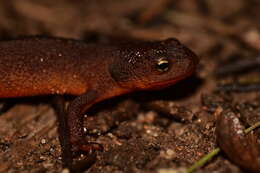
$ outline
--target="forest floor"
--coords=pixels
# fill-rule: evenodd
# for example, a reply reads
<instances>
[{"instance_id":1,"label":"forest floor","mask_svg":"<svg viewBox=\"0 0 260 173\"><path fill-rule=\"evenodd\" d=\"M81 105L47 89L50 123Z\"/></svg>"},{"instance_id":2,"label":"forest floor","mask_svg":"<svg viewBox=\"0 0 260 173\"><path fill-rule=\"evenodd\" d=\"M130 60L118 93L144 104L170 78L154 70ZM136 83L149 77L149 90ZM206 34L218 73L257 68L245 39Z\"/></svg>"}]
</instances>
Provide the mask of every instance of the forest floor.
<instances>
[{"instance_id":1,"label":"forest floor","mask_svg":"<svg viewBox=\"0 0 260 173\"><path fill-rule=\"evenodd\" d=\"M226 110L233 110L246 128L260 120L260 58L260 2L256 0L236 0L232 1L222 0L200 0L196 1L184 0L179 1L163 0L76 0L72 1L68 0L53 1L49 0L25 0L21 1L0 1L0 40L4 40L29 35L41 35L79 39L94 42L106 40L110 36L124 39L131 38L142 40L161 40L172 37L176 38L196 53L201 58L196 74L169 88L159 91L135 93L105 101L94 106L87 114L85 125L89 132L86 136L91 140L104 145L104 151L98 151L89 156L81 156L96 159L78 162L79 167L83 167L86 173L116 172L129 173L135 172L142 173L153 173L180 172L189 167L203 156L218 147L215 130L217 117ZM61 152L58 137L56 116L51 105L51 97L37 97L17 99L1 99L2 104L8 101L16 104L0 115L0 172L18 173L44 173L65 172L62 167ZM195 172L241 173L246 171L230 160L225 153L221 152L204 166ZM242 86L258 87L258 90L248 90ZM259 144L260 129L256 129L254 133L258 138ZM229 85L237 86L238 90L229 90ZM247 62L249 66L243 67Z\"/></svg>"}]
</instances>

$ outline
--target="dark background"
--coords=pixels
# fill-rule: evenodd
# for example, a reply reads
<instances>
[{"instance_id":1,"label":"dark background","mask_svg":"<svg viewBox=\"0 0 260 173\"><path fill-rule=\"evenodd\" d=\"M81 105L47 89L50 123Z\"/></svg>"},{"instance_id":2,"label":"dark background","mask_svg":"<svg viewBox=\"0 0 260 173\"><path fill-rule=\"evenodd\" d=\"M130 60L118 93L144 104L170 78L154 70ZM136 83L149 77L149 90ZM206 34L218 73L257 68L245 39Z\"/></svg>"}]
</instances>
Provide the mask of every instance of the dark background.
<instances>
[{"instance_id":1,"label":"dark background","mask_svg":"<svg viewBox=\"0 0 260 173\"><path fill-rule=\"evenodd\" d=\"M133 172L148 173L169 171L185 169L207 153L217 147L215 133L215 120L219 110L229 107L236 108L239 114L244 117L246 127L260 120L260 95L258 90L244 93L232 93L216 92L218 85L222 84L239 82L249 84L260 83L259 66L260 36L260 1L256 0L154 0L18 0L9 1L4 0L0 2L0 39L2 40L30 35L43 35L79 39L98 42L115 38L124 39L159 40L174 37L193 50L200 58L200 63L197 74L166 90L146 93L139 93L118 98L96 105L90 112L85 124L89 131L89 138L102 144L105 148L104 152L97 152L96 162L84 163L86 167L91 167L85 172ZM39 98L18 99L10 100L16 105L0 116L0 172L58 172L62 171L56 119L54 112L50 105L51 98ZM197 172L244 172L232 162L222 153ZM226 72L222 75L215 75L226 69L225 64L233 64L246 60L256 64L248 69L230 74Z\"/></svg>"}]
</instances>

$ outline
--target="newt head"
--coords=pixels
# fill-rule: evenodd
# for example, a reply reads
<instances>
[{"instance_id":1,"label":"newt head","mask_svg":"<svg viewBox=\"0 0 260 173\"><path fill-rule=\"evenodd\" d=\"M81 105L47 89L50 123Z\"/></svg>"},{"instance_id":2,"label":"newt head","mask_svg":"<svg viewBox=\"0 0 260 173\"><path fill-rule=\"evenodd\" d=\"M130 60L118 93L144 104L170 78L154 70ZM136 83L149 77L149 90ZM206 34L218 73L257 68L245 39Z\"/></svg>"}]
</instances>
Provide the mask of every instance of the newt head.
<instances>
[{"instance_id":1,"label":"newt head","mask_svg":"<svg viewBox=\"0 0 260 173\"><path fill-rule=\"evenodd\" d=\"M124 47L120 53L122 55L118 58L109 66L109 71L113 79L122 87L126 89L135 90L148 90L164 88L174 84L179 81L191 75L195 70L198 63L198 58L191 50L184 46L178 41L175 39L169 39L162 41L150 42L146 42L136 43L135 45L131 44L131 47Z\"/></svg>"}]
</instances>

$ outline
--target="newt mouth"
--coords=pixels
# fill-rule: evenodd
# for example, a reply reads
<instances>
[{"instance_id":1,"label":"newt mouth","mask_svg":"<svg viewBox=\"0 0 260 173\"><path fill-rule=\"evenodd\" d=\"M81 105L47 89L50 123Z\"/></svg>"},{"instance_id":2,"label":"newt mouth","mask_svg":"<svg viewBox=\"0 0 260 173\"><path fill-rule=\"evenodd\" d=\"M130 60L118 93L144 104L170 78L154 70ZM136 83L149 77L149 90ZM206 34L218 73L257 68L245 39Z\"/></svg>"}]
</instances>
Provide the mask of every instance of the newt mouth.
<instances>
[{"instance_id":1,"label":"newt mouth","mask_svg":"<svg viewBox=\"0 0 260 173\"><path fill-rule=\"evenodd\" d=\"M184 79L192 75L194 71L192 70L190 71L184 75L179 77L172 80L170 80L154 84L151 84L154 86L150 86L148 90L157 90L166 88L171 86Z\"/></svg>"}]
</instances>

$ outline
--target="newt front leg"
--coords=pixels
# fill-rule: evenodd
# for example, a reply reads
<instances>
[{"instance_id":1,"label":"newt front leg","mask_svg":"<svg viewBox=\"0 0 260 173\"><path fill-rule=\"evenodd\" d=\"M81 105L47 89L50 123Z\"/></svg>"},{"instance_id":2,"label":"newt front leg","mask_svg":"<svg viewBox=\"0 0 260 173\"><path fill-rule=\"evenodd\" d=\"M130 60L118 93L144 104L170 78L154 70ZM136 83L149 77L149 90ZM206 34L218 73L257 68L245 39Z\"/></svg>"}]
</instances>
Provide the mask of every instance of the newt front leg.
<instances>
[{"instance_id":1,"label":"newt front leg","mask_svg":"<svg viewBox=\"0 0 260 173\"><path fill-rule=\"evenodd\" d=\"M84 141L84 132L83 128L84 116L84 112L96 102L97 102L98 94L95 90L91 90L86 93L78 97L70 103L70 104L68 108L68 115L67 113L68 118L67 119L69 138L69 143L73 146L70 146L73 152L77 152L81 150L85 151L89 151L92 149L97 150L95 149L100 149L99 146L93 144L87 141ZM70 148L66 149L70 151Z\"/></svg>"}]
</instances>

